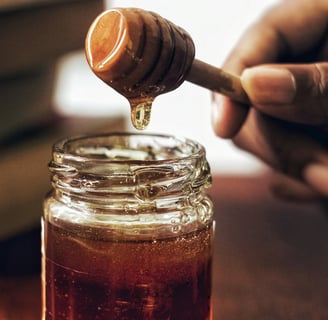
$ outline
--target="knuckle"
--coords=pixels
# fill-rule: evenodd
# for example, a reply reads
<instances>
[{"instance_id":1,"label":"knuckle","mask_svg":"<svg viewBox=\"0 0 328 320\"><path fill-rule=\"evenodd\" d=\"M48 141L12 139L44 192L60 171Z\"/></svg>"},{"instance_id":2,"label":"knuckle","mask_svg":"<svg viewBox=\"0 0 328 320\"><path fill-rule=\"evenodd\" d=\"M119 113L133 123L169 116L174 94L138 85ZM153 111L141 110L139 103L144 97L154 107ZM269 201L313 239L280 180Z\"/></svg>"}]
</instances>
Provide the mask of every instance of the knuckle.
<instances>
[{"instance_id":1,"label":"knuckle","mask_svg":"<svg viewBox=\"0 0 328 320\"><path fill-rule=\"evenodd\" d=\"M314 85L313 89L316 96L319 96L324 97L328 96L328 63L315 63L314 66Z\"/></svg>"},{"instance_id":2,"label":"knuckle","mask_svg":"<svg viewBox=\"0 0 328 320\"><path fill-rule=\"evenodd\" d=\"M326 124L328 120L328 109L327 105L328 93L328 63L314 63L312 70L313 70L312 77L312 84L310 89L312 100L311 107L310 109L308 104L307 107L308 120L312 118L314 124ZM309 110L311 110L311 115L308 114Z\"/></svg>"}]
</instances>

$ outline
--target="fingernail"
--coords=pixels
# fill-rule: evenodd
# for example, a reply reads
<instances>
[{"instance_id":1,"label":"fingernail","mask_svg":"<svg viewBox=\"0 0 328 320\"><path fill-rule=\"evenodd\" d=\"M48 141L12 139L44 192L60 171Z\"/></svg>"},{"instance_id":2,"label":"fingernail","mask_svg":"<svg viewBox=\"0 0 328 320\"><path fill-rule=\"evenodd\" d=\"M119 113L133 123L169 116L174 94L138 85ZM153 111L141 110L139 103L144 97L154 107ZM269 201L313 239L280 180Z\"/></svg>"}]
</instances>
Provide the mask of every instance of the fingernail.
<instances>
[{"instance_id":1,"label":"fingernail","mask_svg":"<svg viewBox=\"0 0 328 320\"><path fill-rule=\"evenodd\" d=\"M281 68L267 67L260 66L251 68L245 69L241 77L242 83L251 100L256 103L261 104L289 104L294 100L296 93L296 84L294 76L289 70Z\"/></svg>"},{"instance_id":2,"label":"fingernail","mask_svg":"<svg viewBox=\"0 0 328 320\"><path fill-rule=\"evenodd\" d=\"M303 176L305 181L316 190L322 194L327 195L328 197L328 165L326 165L314 163L315 164L310 164L306 166L303 172Z\"/></svg>"}]
</instances>

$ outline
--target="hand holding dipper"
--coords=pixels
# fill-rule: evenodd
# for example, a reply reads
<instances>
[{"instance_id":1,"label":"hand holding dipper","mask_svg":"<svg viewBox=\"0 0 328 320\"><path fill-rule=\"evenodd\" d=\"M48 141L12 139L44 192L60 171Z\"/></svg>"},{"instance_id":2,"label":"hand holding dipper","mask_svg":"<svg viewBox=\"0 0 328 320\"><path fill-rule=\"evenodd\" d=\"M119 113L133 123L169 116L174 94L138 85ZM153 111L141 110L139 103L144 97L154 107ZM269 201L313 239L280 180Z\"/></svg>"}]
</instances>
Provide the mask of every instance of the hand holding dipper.
<instances>
[{"instance_id":1,"label":"hand holding dipper","mask_svg":"<svg viewBox=\"0 0 328 320\"><path fill-rule=\"evenodd\" d=\"M195 59L195 49L194 44L190 36L186 31L155 13L137 8L117 8L106 11L99 15L90 27L86 39L86 55L88 63L95 74L106 83L128 99L131 106L131 119L134 126L138 129L144 129L149 123L152 102L156 96L176 89L185 80L217 92L224 94L241 103L249 103L248 98L241 85L239 77L228 73L220 69Z\"/></svg>"}]
</instances>

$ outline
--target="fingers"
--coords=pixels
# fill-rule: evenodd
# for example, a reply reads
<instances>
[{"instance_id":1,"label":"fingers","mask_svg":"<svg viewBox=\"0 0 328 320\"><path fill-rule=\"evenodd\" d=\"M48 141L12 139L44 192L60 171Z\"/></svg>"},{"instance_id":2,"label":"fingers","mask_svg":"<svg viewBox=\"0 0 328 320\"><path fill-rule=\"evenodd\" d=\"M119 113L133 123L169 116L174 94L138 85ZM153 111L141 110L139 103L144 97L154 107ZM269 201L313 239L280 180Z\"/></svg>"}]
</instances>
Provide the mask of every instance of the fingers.
<instances>
[{"instance_id":1,"label":"fingers","mask_svg":"<svg viewBox=\"0 0 328 320\"><path fill-rule=\"evenodd\" d=\"M242 37L223 65L222 68L227 71L235 74L240 75L245 68L267 62L276 60L279 53L282 49L281 39L273 28L261 23L257 23L249 28ZM213 93L213 118L213 128L216 134L223 138L232 138L238 132L247 116L248 110L245 106L231 100L217 93ZM217 116L219 113L220 117Z\"/></svg>"},{"instance_id":2,"label":"fingers","mask_svg":"<svg viewBox=\"0 0 328 320\"><path fill-rule=\"evenodd\" d=\"M317 193L328 197L328 62L317 63L317 61L327 61L328 53L328 37L326 33L327 28L328 2L324 0L299 0L297 1L282 1L266 13L261 20L248 29L229 56L223 66L226 71L240 75L242 84L250 99L252 108L248 108L217 94L213 94L213 127L216 134L224 138L232 138L237 146L254 154L278 171L301 182L286 193L286 186L291 184L285 183L276 188L281 194L285 191L285 196L294 197L298 194L307 197L315 197ZM297 64L300 60L309 64ZM285 64L286 60L295 64Z\"/></svg>"},{"instance_id":3,"label":"fingers","mask_svg":"<svg viewBox=\"0 0 328 320\"><path fill-rule=\"evenodd\" d=\"M279 119L305 124L314 125L324 125L328 123L328 63L324 62L323 63L292 65L269 65L259 66L247 69L243 72L241 78L242 84L250 99L254 107L264 113Z\"/></svg>"},{"instance_id":4,"label":"fingers","mask_svg":"<svg viewBox=\"0 0 328 320\"><path fill-rule=\"evenodd\" d=\"M270 184L270 188L272 193L277 197L283 200L288 201L300 201L307 202L311 201L318 200L324 196L306 184L300 181L291 178L282 174L275 172L271 177Z\"/></svg>"},{"instance_id":5,"label":"fingers","mask_svg":"<svg viewBox=\"0 0 328 320\"><path fill-rule=\"evenodd\" d=\"M236 135L246 118L248 113L248 107L239 104L234 102L229 98L218 94L216 94L213 96L212 119L212 126L215 133L222 138L230 138Z\"/></svg>"},{"instance_id":6,"label":"fingers","mask_svg":"<svg viewBox=\"0 0 328 320\"><path fill-rule=\"evenodd\" d=\"M308 128L277 120L262 114L254 109L251 109L245 124L234 139L236 145L241 148L255 155L266 163L276 171L279 175L279 179L275 179L272 184L272 191L281 198L289 200L314 200L328 196L328 151L324 142L317 138L312 138Z\"/></svg>"},{"instance_id":7,"label":"fingers","mask_svg":"<svg viewBox=\"0 0 328 320\"><path fill-rule=\"evenodd\" d=\"M254 107L260 111L275 118L303 124L319 126L327 125L328 121L328 63L325 62L321 63L302 65L265 65L246 69L242 74L241 78L242 84L250 99ZM215 103L212 110L213 127L216 134L223 138L227 138L234 137L244 122L248 113L248 109L241 105L236 103L225 97L215 94L213 99Z\"/></svg>"},{"instance_id":8,"label":"fingers","mask_svg":"<svg viewBox=\"0 0 328 320\"><path fill-rule=\"evenodd\" d=\"M328 197L328 164L312 163L305 168L304 173L304 178L307 183L315 190L325 196Z\"/></svg>"},{"instance_id":9,"label":"fingers","mask_svg":"<svg viewBox=\"0 0 328 320\"><path fill-rule=\"evenodd\" d=\"M326 58L328 53L327 45L325 51L325 34L327 27L328 2L325 0L307 1L309 0L300 0L296 1L282 1L272 8L257 22L246 31L231 53L222 67L229 72L240 75L244 69L262 64L282 62L287 60L290 61L301 61L305 61L323 59L323 54ZM220 117L213 117L213 127L216 134L224 138L232 138L240 129L247 114L247 110L237 103L225 98L221 98L219 94L215 93L213 101L213 115L220 114ZM308 89L310 83L305 83L299 82L298 87L301 93L302 88ZM230 122L226 123L227 118ZM301 95L297 96L301 99Z\"/></svg>"},{"instance_id":10,"label":"fingers","mask_svg":"<svg viewBox=\"0 0 328 320\"><path fill-rule=\"evenodd\" d=\"M280 50L279 38L273 30L267 27L261 27L261 32L259 32L260 28L256 25L249 28L230 55L222 67L225 70L235 74L240 75L245 68L262 63L275 60L279 50ZM213 128L216 134L223 138L232 138L239 131L247 116L248 110L245 106L231 100L218 93L213 93L212 122Z\"/></svg>"},{"instance_id":11,"label":"fingers","mask_svg":"<svg viewBox=\"0 0 328 320\"><path fill-rule=\"evenodd\" d=\"M328 151L325 142L311 136L307 127L296 125L269 117L259 112L252 108L247 119L246 123L235 137L234 141L237 146L253 154L261 159L271 167L278 171L296 179L304 181L304 171L307 166L317 162L328 166Z\"/></svg>"}]
</instances>

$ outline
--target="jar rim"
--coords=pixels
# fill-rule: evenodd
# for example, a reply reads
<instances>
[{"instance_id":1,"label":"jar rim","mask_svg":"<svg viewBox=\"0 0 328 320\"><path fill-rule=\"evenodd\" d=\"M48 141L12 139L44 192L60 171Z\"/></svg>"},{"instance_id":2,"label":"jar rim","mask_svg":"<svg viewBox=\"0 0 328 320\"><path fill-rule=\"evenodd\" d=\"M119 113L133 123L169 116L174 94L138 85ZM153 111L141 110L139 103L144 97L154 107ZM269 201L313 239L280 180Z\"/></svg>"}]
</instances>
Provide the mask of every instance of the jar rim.
<instances>
[{"instance_id":1,"label":"jar rim","mask_svg":"<svg viewBox=\"0 0 328 320\"><path fill-rule=\"evenodd\" d=\"M104 132L74 136L62 139L56 142L53 146L53 161L57 162L55 158L59 158L63 161L67 159L80 162L94 162L120 164L150 164L166 164L178 161L205 156L205 149L201 144L194 140L184 137L158 133L154 133L116 132ZM138 149L135 153L125 154L122 148L121 155L117 148L111 156L110 149L114 146L109 143L115 139L125 140L129 142L138 143ZM104 149L101 149L101 145L99 141L96 146L102 153L93 151L89 148L83 147L83 143L87 144L98 139L104 143ZM156 154L155 150L156 146L162 150L163 146L160 142L165 144L167 153ZM126 147L133 147L133 145L126 145ZM139 150L143 149L143 153Z\"/></svg>"}]
</instances>

